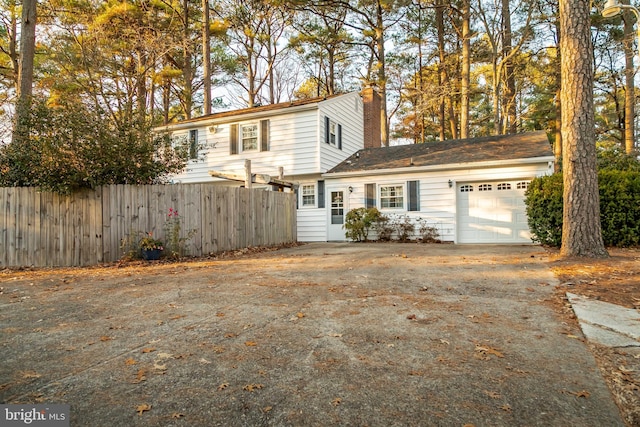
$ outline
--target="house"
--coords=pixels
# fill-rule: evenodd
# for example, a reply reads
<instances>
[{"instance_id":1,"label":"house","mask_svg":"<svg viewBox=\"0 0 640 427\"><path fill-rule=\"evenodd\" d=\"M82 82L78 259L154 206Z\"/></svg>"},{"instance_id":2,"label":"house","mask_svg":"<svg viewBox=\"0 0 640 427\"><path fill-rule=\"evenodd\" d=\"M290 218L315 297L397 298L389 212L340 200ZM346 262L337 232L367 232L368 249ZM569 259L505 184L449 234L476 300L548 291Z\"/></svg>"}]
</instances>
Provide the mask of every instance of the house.
<instances>
[{"instance_id":1,"label":"house","mask_svg":"<svg viewBox=\"0 0 640 427\"><path fill-rule=\"evenodd\" d=\"M245 160L251 160L251 173L277 176L283 167L283 180L297 183L297 213L298 241L345 241L344 217L350 209L375 206L385 214L406 215L415 220L419 218L437 228L441 240L459 243L531 243L524 205L524 192L532 178L552 172L554 158L546 134L541 132L412 145L381 147L379 113L381 100L371 87L363 91L212 114L158 128L189 146L190 159L186 170L172 179L176 183L215 182L221 185L243 185L238 182L212 178L208 171L243 174Z\"/></svg>"},{"instance_id":2,"label":"house","mask_svg":"<svg viewBox=\"0 0 640 427\"><path fill-rule=\"evenodd\" d=\"M298 219L299 228L298 237L301 241L326 241L324 224L319 228L315 222L325 220L323 204L324 199L322 175L362 148L381 147L379 122L380 98L372 88L365 88L362 92L358 92L315 98L217 113L157 128L156 132L169 132L174 142L188 145L190 158L185 171L172 179L173 183L215 182L221 185L243 185L241 183L210 177L209 170L227 173L243 173L246 160L251 160L251 173L279 176L279 168L283 168L283 180L297 182L300 211Z\"/></svg>"},{"instance_id":3,"label":"house","mask_svg":"<svg viewBox=\"0 0 640 427\"><path fill-rule=\"evenodd\" d=\"M414 221L419 218L437 229L441 240L459 243L531 243L524 201L524 193L532 178L552 173L554 157L546 133L541 131L528 133L379 148L362 149L323 175L327 209L325 214L326 240L345 240L343 225L345 213L352 209L362 207L377 207L384 215L409 215Z\"/></svg>"}]
</instances>

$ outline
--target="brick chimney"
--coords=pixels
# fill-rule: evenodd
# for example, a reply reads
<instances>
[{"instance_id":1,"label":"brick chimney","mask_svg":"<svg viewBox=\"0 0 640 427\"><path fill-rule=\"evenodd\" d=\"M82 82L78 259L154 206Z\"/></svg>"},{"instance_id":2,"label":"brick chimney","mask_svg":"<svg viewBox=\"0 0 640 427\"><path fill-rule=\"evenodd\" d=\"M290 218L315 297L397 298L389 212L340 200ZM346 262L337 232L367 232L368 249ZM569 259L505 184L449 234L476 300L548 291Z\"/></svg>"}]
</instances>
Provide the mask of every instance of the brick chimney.
<instances>
[{"instance_id":1,"label":"brick chimney","mask_svg":"<svg viewBox=\"0 0 640 427\"><path fill-rule=\"evenodd\" d=\"M381 98L377 91L371 86L367 86L361 91L361 95L363 102L364 137L364 148L372 148L381 147L381 121L380 117L381 107Z\"/></svg>"}]
</instances>

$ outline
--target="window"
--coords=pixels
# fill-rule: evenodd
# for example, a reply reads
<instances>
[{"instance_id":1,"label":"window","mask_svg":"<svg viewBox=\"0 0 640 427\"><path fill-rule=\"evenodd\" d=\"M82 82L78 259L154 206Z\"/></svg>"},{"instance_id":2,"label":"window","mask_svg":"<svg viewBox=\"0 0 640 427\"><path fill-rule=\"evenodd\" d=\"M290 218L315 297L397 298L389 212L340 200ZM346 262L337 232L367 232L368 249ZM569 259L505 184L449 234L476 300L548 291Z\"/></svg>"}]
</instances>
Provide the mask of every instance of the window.
<instances>
[{"instance_id":1,"label":"window","mask_svg":"<svg viewBox=\"0 0 640 427\"><path fill-rule=\"evenodd\" d=\"M241 125L241 131L242 151L257 150L258 148L258 125L256 124Z\"/></svg>"},{"instance_id":2,"label":"window","mask_svg":"<svg viewBox=\"0 0 640 427\"><path fill-rule=\"evenodd\" d=\"M460 191L461 193L468 192L473 192L473 185L463 185L461 186L460 187Z\"/></svg>"},{"instance_id":3,"label":"window","mask_svg":"<svg viewBox=\"0 0 640 427\"><path fill-rule=\"evenodd\" d=\"M419 185L419 181L407 181L408 199L408 206L407 211L419 211L420 209Z\"/></svg>"},{"instance_id":4,"label":"window","mask_svg":"<svg viewBox=\"0 0 640 427\"><path fill-rule=\"evenodd\" d=\"M198 131L196 130L190 130L189 135L189 159L197 159L198 151Z\"/></svg>"},{"instance_id":5,"label":"window","mask_svg":"<svg viewBox=\"0 0 640 427\"><path fill-rule=\"evenodd\" d=\"M325 143L335 146L342 151L342 126L329 118L330 117L324 116L325 128Z\"/></svg>"},{"instance_id":6,"label":"window","mask_svg":"<svg viewBox=\"0 0 640 427\"><path fill-rule=\"evenodd\" d=\"M229 140L230 154L238 154L244 151L269 151L270 147L269 138L270 127L268 118L259 122L261 123L231 124L229 130Z\"/></svg>"},{"instance_id":7,"label":"window","mask_svg":"<svg viewBox=\"0 0 640 427\"><path fill-rule=\"evenodd\" d=\"M315 185L311 184L309 185L302 185L302 205L303 207L307 207L312 206L310 207L315 207Z\"/></svg>"},{"instance_id":8,"label":"window","mask_svg":"<svg viewBox=\"0 0 640 427\"><path fill-rule=\"evenodd\" d=\"M511 184L509 183L499 183L497 187L498 190L511 190Z\"/></svg>"},{"instance_id":9,"label":"window","mask_svg":"<svg viewBox=\"0 0 640 427\"><path fill-rule=\"evenodd\" d=\"M490 184L481 184L479 185L478 186L478 191L491 191L492 189L492 185Z\"/></svg>"},{"instance_id":10,"label":"window","mask_svg":"<svg viewBox=\"0 0 640 427\"><path fill-rule=\"evenodd\" d=\"M528 189L529 183L529 182L524 181L522 182L518 182L517 185L517 189Z\"/></svg>"},{"instance_id":11,"label":"window","mask_svg":"<svg viewBox=\"0 0 640 427\"><path fill-rule=\"evenodd\" d=\"M404 206L403 189L405 188L401 185L395 185L391 186L380 186L380 204L381 208L398 209L402 209Z\"/></svg>"}]
</instances>

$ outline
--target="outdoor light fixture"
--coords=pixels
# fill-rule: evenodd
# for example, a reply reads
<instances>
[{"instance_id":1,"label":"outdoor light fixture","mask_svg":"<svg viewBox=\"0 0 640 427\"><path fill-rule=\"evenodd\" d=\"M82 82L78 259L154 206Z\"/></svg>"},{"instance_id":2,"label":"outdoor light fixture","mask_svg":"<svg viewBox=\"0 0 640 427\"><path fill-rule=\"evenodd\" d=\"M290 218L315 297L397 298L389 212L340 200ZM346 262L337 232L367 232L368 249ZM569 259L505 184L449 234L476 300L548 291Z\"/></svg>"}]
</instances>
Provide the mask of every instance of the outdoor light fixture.
<instances>
[{"instance_id":1,"label":"outdoor light fixture","mask_svg":"<svg viewBox=\"0 0 640 427\"><path fill-rule=\"evenodd\" d=\"M353 192L353 188L354 187L350 186L348 188L349 193L352 193Z\"/></svg>"},{"instance_id":2,"label":"outdoor light fixture","mask_svg":"<svg viewBox=\"0 0 640 427\"><path fill-rule=\"evenodd\" d=\"M448 183L449 188L452 188L453 186L453 181L451 180L449 180Z\"/></svg>"},{"instance_id":3,"label":"outdoor light fixture","mask_svg":"<svg viewBox=\"0 0 640 427\"><path fill-rule=\"evenodd\" d=\"M604 18L611 18L616 16L620 14L624 5L622 5L616 0L607 0L606 4L601 13Z\"/></svg>"},{"instance_id":4,"label":"outdoor light fixture","mask_svg":"<svg viewBox=\"0 0 640 427\"><path fill-rule=\"evenodd\" d=\"M637 8L631 5L622 4L617 0L607 0L606 4L601 13L604 18L611 18L621 14L623 10L629 10L635 14L637 21L640 21L640 13ZM638 46L640 47L640 26L638 26L637 29Z\"/></svg>"}]
</instances>

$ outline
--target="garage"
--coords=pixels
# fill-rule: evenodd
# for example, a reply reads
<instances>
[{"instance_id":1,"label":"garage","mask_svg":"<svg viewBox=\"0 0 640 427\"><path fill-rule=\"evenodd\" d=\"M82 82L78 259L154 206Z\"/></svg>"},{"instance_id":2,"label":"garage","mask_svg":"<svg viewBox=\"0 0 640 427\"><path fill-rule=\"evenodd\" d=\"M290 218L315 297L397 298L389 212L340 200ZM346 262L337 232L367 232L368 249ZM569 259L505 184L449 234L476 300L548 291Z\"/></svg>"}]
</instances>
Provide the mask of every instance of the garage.
<instances>
[{"instance_id":1,"label":"garage","mask_svg":"<svg viewBox=\"0 0 640 427\"><path fill-rule=\"evenodd\" d=\"M530 180L506 180L502 181L490 181L462 182L457 184L457 243L513 243L528 244L532 243L528 226L524 198L524 194Z\"/></svg>"}]
</instances>

